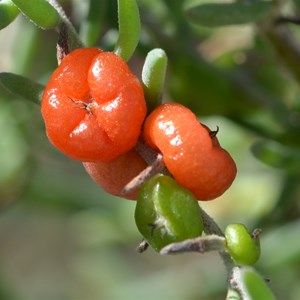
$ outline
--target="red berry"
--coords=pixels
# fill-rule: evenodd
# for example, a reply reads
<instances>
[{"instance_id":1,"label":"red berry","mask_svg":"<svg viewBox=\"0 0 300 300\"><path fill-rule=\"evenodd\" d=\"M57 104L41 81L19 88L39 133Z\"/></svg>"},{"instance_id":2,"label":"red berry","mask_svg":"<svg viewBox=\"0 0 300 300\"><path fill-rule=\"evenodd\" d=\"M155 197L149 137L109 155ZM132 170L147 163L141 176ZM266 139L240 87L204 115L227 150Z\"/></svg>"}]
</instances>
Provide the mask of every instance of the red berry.
<instances>
[{"instance_id":1,"label":"red berry","mask_svg":"<svg viewBox=\"0 0 300 300\"><path fill-rule=\"evenodd\" d=\"M45 122L47 135L50 141L59 149L70 157L83 161L107 161L115 158L133 148L140 134L141 126L146 114L146 106L142 87L139 81L130 70L125 61L113 53L105 52L95 48L82 48L72 52L65 57L60 65L53 73L46 87L42 101L42 114Z\"/></svg>"},{"instance_id":2,"label":"red berry","mask_svg":"<svg viewBox=\"0 0 300 300\"><path fill-rule=\"evenodd\" d=\"M146 120L144 130L144 138L149 145L159 150L163 155L164 161L169 171L180 184L192 191L199 200L211 200L223 194L229 187L232 183L236 175L236 165L228 152L221 148L216 137L212 136L208 128L200 123L192 112L187 108L179 104L173 103L160 105L152 112Z\"/></svg>"}]
</instances>

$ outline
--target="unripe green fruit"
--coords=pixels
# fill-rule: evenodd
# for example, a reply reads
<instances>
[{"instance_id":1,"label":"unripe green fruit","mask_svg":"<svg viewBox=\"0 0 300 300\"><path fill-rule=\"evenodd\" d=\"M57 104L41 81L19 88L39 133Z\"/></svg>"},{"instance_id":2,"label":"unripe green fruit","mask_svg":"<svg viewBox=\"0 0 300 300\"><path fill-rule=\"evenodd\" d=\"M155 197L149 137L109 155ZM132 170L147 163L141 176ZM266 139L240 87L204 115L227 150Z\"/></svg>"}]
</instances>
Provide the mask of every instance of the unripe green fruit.
<instances>
[{"instance_id":1,"label":"unripe green fruit","mask_svg":"<svg viewBox=\"0 0 300 300\"><path fill-rule=\"evenodd\" d=\"M231 224L226 227L225 232L226 243L227 249L229 253L235 262L239 265L252 265L256 263L260 256L260 247L258 238L255 240L249 233L246 227L242 224Z\"/></svg>"},{"instance_id":2,"label":"unripe green fruit","mask_svg":"<svg viewBox=\"0 0 300 300\"><path fill-rule=\"evenodd\" d=\"M168 176L158 175L143 184L139 193L135 213L135 218L136 224L140 232L147 241L156 251L160 251L163 247L171 243L183 241L183 240L196 237L201 235L203 230L203 224L198 201L192 193L178 184L175 180Z\"/></svg>"}]
</instances>

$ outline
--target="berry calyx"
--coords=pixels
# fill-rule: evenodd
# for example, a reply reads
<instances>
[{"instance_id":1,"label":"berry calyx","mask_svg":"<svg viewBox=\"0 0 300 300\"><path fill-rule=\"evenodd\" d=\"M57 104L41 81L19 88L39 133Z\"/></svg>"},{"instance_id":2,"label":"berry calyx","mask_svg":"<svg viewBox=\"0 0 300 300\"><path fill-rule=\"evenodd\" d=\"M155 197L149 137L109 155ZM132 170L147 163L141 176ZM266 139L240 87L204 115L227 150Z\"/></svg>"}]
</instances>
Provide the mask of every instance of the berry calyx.
<instances>
[{"instance_id":1,"label":"berry calyx","mask_svg":"<svg viewBox=\"0 0 300 300\"><path fill-rule=\"evenodd\" d=\"M109 161L128 151L134 147L140 134L141 127L146 114L146 106L142 86L139 81L130 70L125 61L115 54L110 52L105 52L95 48L82 48L73 51L64 58L59 66L52 75L43 94L41 108L46 127L46 132L49 139L57 148L72 158L84 161Z\"/></svg>"},{"instance_id":2,"label":"berry calyx","mask_svg":"<svg viewBox=\"0 0 300 300\"><path fill-rule=\"evenodd\" d=\"M182 105L175 103L169 103L157 107L148 117L145 122L144 129L144 137L147 143L152 147L159 150L163 155L164 162L170 172L179 183L190 190L200 200L211 200L221 195L227 190L234 180L237 171L235 163L227 151L220 147L216 134L211 132L207 127L199 122L193 112Z\"/></svg>"}]
</instances>

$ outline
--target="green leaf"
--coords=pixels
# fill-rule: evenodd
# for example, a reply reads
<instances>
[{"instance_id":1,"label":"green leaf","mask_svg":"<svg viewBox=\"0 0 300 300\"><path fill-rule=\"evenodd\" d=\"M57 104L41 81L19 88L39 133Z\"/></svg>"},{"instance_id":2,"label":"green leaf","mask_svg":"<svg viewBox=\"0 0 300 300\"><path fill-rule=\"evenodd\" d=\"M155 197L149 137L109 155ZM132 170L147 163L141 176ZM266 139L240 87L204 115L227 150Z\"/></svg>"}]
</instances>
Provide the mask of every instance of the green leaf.
<instances>
[{"instance_id":1,"label":"green leaf","mask_svg":"<svg viewBox=\"0 0 300 300\"><path fill-rule=\"evenodd\" d=\"M157 48L152 50L147 54L143 68L142 73L142 80L145 96L147 102L148 112L149 113L157 106L161 103L161 99L164 86L165 82L165 78L167 66L167 57L165 51Z\"/></svg>"},{"instance_id":2,"label":"green leaf","mask_svg":"<svg viewBox=\"0 0 300 300\"><path fill-rule=\"evenodd\" d=\"M140 35L141 26L140 21L139 10L137 5L136 0L118 0L118 8L119 30L119 37L115 49L115 53L121 57L126 61L128 61L134 52L137 45L139 41Z\"/></svg>"},{"instance_id":3,"label":"green leaf","mask_svg":"<svg viewBox=\"0 0 300 300\"><path fill-rule=\"evenodd\" d=\"M0 73L0 83L3 87L4 88L14 95L33 102L39 104L40 104L43 92L45 87L42 85L29 79L22 76L10 73Z\"/></svg>"},{"instance_id":4,"label":"green leaf","mask_svg":"<svg viewBox=\"0 0 300 300\"><path fill-rule=\"evenodd\" d=\"M264 163L272 167L283 169L288 171L289 173L298 174L300 173L300 149L297 147L285 146L273 141L259 141L253 145L251 149L256 158L257 158Z\"/></svg>"},{"instance_id":5,"label":"green leaf","mask_svg":"<svg viewBox=\"0 0 300 300\"><path fill-rule=\"evenodd\" d=\"M266 281L254 268L250 267L241 267L243 268L236 267L233 271L233 276L232 281L235 282L237 289L240 293L242 299L255 300L261 299L262 300L274 300L276 299L273 293L268 285Z\"/></svg>"},{"instance_id":6,"label":"green leaf","mask_svg":"<svg viewBox=\"0 0 300 300\"><path fill-rule=\"evenodd\" d=\"M12 22L13 22L15 18L16 18L20 11L19 10L10 0L0 0L0 29L1 29L7 26Z\"/></svg>"},{"instance_id":7,"label":"green leaf","mask_svg":"<svg viewBox=\"0 0 300 300\"><path fill-rule=\"evenodd\" d=\"M55 8L45 0L12 0L16 6L20 9L22 13L30 19L35 25L44 29L48 29L57 28L60 23L61 19L59 14Z\"/></svg>"},{"instance_id":8,"label":"green leaf","mask_svg":"<svg viewBox=\"0 0 300 300\"><path fill-rule=\"evenodd\" d=\"M272 1L247 1L243 2L223 3L203 3L203 1L195 0L197 1L187 2L184 8L185 13L190 21L196 24L204 26L211 27L230 25L244 24L258 21L264 18L270 11L272 7Z\"/></svg>"}]
</instances>

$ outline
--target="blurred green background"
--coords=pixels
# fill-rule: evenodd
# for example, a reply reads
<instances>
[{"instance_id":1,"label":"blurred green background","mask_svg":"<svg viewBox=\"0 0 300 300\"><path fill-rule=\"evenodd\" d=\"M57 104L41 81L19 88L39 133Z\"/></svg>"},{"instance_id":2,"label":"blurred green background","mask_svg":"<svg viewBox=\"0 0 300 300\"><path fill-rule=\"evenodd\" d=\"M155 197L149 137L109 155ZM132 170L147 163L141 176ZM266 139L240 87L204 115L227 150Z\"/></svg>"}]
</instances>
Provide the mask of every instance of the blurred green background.
<instances>
[{"instance_id":1,"label":"blurred green background","mask_svg":"<svg viewBox=\"0 0 300 300\"><path fill-rule=\"evenodd\" d=\"M134 250L141 239L134 222L134 202L113 197L105 193L86 174L80 162L70 160L58 152L47 140L38 105L14 97L0 86L0 299L11 300L123 299L192 300L224 299L226 294L226 273L218 254L187 254L175 256L160 256L151 249L140 255ZM142 25L141 41L134 56L129 62L136 75L140 77L144 58L147 52L155 47L163 47L169 58L168 72L164 100L183 103L193 109L201 121L212 128L221 127L218 136L223 147L229 151L237 162L238 176L232 187L219 199L201 205L223 229L229 223L241 222L251 228L262 227L262 256L256 268L268 279L279 299L300 299L300 238L299 202L300 192L300 105L299 82L285 59L290 54L289 45L281 43L287 51L281 52L260 23L212 28L190 25L182 11L183 1L161 0L139 0ZM0 32L0 71L16 73L45 84L56 65L56 50L57 32L39 30L23 16L19 15L14 22ZM117 1L102 1L90 44L112 51L118 36L117 25ZM87 18L90 1L66 0L61 3L83 39L87 39ZM300 27L283 24L295 43L300 42ZM297 15L298 11L292 2L287 1L286 12Z\"/></svg>"}]
</instances>

